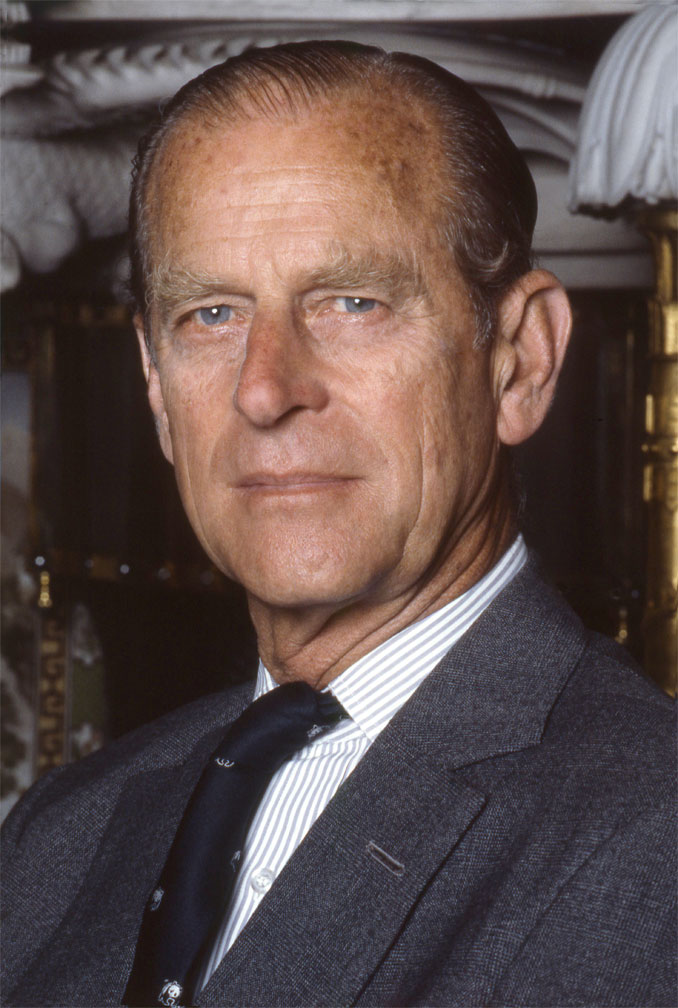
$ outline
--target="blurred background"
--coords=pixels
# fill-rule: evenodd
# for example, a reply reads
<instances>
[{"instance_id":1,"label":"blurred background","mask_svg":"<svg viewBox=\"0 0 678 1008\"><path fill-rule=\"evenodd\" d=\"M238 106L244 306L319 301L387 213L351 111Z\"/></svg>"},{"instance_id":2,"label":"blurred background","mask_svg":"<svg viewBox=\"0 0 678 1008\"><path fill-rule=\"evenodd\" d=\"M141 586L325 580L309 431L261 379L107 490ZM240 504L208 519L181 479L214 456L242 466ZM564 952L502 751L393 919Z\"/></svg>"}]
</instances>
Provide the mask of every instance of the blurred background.
<instances>
[{"instance_id":1,"label":"blurred background","mask_svg":"<svg viewBox=\"0 0 678 1008\"><path fill-rule=\"evenodd\" d=\"M590 627L610 634L635 654L664 688L675 689L678 562L678 305L676 301L676 7L671 3L466 0L246 0L110 0L2 4L2 549L2 814L37 776L197 696L253 674L256 649L242 593L207 562L183 514L170 470L157 447L125 299L127 268L125 233L129 171L137 139L159 104L198 72L249 46L316 37L355 39L428 56L475 84L495 108L532 168L541 201L535 246L540 264L558 274L571 293L576 326L557 401L543 429L515 454L526 539L541 553L547 571Z\"/></svg>"}]
</instances>

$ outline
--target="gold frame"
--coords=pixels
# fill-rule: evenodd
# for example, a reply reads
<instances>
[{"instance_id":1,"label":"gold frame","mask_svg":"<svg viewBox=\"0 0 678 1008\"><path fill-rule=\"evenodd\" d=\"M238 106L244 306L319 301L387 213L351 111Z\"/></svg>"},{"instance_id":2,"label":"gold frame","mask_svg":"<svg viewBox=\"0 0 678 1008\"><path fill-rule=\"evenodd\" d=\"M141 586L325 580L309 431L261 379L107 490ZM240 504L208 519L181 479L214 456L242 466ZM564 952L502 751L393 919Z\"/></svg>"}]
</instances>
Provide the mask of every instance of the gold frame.
<instances>
[{"instance_id":1,"label":"gold frame","mask_svg":"<svg viewBox=\"0 0 678 1008\"><path fill-rule=\"evenodd\" d=\"M638 216L638 225L650 240L655 262L655 290L649 301L649 371L645 413L643 496L647 509L648 528L646 598L644 618L645 669L668 692L675 696L678 677L678 271L678 208L645 208Z\"/></svg>"}]
</instances>

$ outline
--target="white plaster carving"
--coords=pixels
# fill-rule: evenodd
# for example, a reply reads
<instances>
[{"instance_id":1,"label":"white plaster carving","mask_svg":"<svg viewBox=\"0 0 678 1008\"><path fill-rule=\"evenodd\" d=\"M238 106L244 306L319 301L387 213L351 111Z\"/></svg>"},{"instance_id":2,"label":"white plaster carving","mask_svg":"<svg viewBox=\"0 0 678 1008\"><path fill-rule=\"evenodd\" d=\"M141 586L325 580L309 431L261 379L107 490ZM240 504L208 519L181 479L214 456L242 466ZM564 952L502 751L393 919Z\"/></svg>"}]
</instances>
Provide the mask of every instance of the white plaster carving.
<instances>
[{"instance_id":1,"label":"white plaster carving","mask_svg":"<svg viewBox=\"0 0 678 1008\"><path fill-rule=\"evenodd\" d=\"M18 87L25 87L34 83L42 77L42 70L30 64L30 46L9 38L8 31L12 26L29 20L30 16L26 3L20 2L7 2L7 0L0 0L0 29L4 33L0 38L0 95Z\"/></svg>"},{"instance_id":2,"label":"white plaster carving","mask_svg":"<svg viewBox=\"0 0 678 1008\"><path fill-rule=\"evenodd\" d=\"M3 289L8 289L18 282L17 252L25 265L38 272L48 272L54 268L87 237L105 237L122 233L126 225L129 178L132 158L136 147L136 133L110 131L102 138L95 134L84 139L20 139L9 137L3 140L2 202L3 262Z\"/></svg>"},{"instance_id":3,"label":"white plaster carving","mask_svg":"<svg viewBox=\"0 0 678 1008\"><path fill-rule=\"evenodd\" d=\"M534 238L534 249L539 265L551 270L567 287L578 289L651 288L653 279L652 264L643 240L637 229L627 219L601 220L591 216L569 213L566 206L567 184L567 168L561 162L535 155L528 155L528 163L535 179L539 202L539 212Z\"/></svg>"},{"instance_id":4,"label":"white plaster carving","mask_svg":"<svg viewBox=\"0 0 678 1008\"><path fill-rule=\"evenodd\" d=\"M593 75L582 110L578 145L570 176L570 206L573 211L616 206L629 196L651 204L678 197L678 89L675 82L678 60L678 9L673 5L654 4L626 22L608 46Z\"/></svg>"}]
</instances>

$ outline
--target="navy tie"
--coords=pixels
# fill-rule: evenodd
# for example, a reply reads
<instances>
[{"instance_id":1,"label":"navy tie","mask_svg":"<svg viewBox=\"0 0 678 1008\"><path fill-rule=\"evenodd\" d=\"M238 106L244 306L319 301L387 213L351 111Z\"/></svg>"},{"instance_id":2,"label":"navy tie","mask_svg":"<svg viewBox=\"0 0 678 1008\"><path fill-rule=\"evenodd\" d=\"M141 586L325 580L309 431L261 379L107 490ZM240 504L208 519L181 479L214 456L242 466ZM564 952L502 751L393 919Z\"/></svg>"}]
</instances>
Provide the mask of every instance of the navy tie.
<instances>
[{"instance_id":1,"label":"navy tie","mask_svg":"<svg viewBox=\"0 0 678 1008\"><path fill-rule=\"evenodd\" d=\"M219 747L213 752L188 803L164 867L144 913L131 975L122 1001L126 1006L192 1005L201 968L227 910L250 822L272 775L283 762L346 715L331 693L318 693L305 683L295 682L280 686L260 697L233 723Z\"/></svg>"}]
</instances>

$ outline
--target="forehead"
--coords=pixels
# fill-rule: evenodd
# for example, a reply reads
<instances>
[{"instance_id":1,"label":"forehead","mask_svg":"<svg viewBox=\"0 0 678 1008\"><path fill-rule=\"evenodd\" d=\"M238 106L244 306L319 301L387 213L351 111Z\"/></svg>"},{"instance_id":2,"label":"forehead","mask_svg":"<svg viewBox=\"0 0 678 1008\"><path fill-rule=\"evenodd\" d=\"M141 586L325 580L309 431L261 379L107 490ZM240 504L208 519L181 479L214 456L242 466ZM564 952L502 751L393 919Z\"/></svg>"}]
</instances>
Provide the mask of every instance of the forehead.
<instances>
[{"instance_id":1,"label":"forehead","mask_svg":"<svg viewBox=\"0 0 678 1008\"><path fill-rule=\"evenodd\" d=\"M443 182L437 128L430 115L420 106L408 108L386 96L371 100L359 95L326 102L304 114L257 115L206 123L195 114L177 125L157 157L147 195L153 242L166 252L203 221L213 228L218 225L214 214L227 214L225 225L244 238L250 230L265 231L268 226L328 229L330 218L346 228L376 234L381 229L401 231L404 239L429 241L437 215L438 196Z\"/></svg>"}]
</instances>

